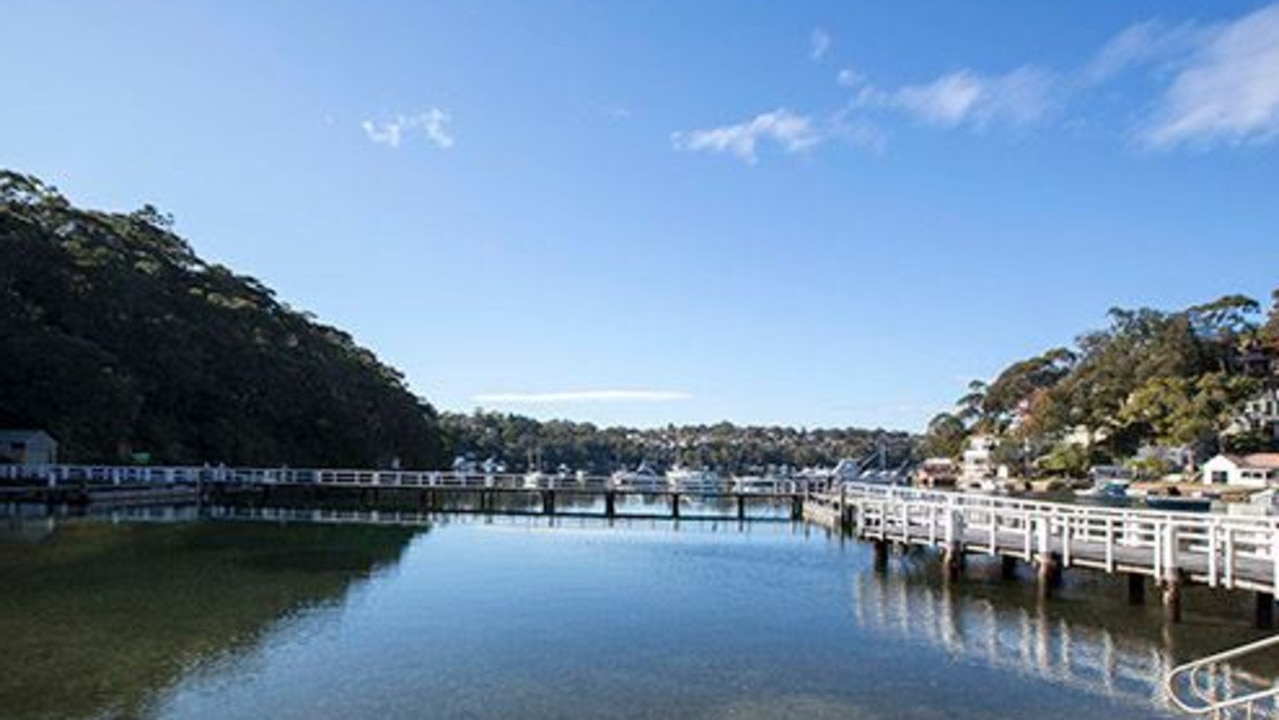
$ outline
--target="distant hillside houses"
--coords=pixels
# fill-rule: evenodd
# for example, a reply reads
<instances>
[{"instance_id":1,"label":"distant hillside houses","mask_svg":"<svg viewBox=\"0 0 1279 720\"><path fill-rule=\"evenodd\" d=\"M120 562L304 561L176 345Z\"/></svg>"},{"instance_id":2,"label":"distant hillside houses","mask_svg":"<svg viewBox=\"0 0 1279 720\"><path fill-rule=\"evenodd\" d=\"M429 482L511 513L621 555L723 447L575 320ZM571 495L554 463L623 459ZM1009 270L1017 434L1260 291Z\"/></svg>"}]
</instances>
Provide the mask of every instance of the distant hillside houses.
<instances>
[{"instance_id":1,"label":"distant hillside houses","mask_svg":"<svg viewBox=\"0 0 1279 720\"><path fill-rule=\"evenodd\" d=\"M1246 401L1242 409L1233 419L1226 433L1232 435L1251 433L1262 434L1272 440L1279 440L1279 389L1269 389Z\"/></svg>"}]
</instances>

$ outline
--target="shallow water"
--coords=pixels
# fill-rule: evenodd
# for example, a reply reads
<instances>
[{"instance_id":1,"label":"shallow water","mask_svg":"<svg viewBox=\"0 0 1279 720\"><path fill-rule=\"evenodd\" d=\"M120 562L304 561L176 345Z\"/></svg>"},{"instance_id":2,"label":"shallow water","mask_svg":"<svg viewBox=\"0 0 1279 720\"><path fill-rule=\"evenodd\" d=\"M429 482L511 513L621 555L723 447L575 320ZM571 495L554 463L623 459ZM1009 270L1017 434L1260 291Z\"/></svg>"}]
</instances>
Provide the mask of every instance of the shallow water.
<instances>
[{"instance_id":1,"label":"shallow water","mask_svg":"<svg viewBox=\"0 0 1279 720\"><path fill-rule=\"evenodd\" d=\"M1167 628L1156 605L1128 608L1123 583L1089 572L1070 574L1058 598L1042 604L1030 582L999 581L997 567L974 558L960 584L941 583L933 556L922 551L894 557L887 574L874 573L868 547L791 523L684 522L439 516L420 528L198 520L166 523L114 523L89 519L0 521L0 707L5 717L306 718L384 717L393 718L968 718L1172 716L1160 689L1162 675L1177 661L1250 639L1248 596L1201 592L1187 594L1185 624Z\"/></svg>"}]
</instances>

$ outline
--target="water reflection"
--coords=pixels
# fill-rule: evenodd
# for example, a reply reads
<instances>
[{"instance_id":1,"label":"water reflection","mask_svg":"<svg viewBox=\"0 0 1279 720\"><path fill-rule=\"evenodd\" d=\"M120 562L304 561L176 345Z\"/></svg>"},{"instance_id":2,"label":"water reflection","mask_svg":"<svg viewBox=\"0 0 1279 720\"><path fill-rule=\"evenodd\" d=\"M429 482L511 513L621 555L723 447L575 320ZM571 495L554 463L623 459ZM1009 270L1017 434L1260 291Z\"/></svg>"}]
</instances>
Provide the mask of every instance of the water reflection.
<instances>
[{"instance_id":1,"label":"water reflection","mask_svg":"<svg viewBox=\"0 0 1279 720\"><path fill-rule=\"evenodd\" d=\"M0 709L8 718L138 717L156 692L202 664L236 662L235 658L251 655L262 635L298 617L337 607L352 585L397 561L413 532L400 529L357 526L332 527L229 523L143 523L115 525L91 520L49 518L0 521L0 634ZM167 518L180 520L185 513L174 511Z\"/></svg>"},{"instance_id":2,"label":"water reflection","mask_svg":"<svg viewBox=\"0 0 1279 720\"><path fill-rule=\"evenodd\" d=\"M1069 577L1059 597L1042 604L1030 583L998 581L999 566L974 560L960 583L943 583L931 553L899 557L887 574L874 574L867 547L801 524L752 522L453 514L399 509L228 507L119 509L95 518L33 518L0 522L0 709L5 717L414 717L921 717L980 718L1093 714L1128 717L1168 716L1160 679L1174 663L1256 636L1246 625L1248 598L1204 591L1187 595L1187 623L1170 629L1156 606L1129 608L1124 585L1093 572Z\"/></svg>"}]
</instances>

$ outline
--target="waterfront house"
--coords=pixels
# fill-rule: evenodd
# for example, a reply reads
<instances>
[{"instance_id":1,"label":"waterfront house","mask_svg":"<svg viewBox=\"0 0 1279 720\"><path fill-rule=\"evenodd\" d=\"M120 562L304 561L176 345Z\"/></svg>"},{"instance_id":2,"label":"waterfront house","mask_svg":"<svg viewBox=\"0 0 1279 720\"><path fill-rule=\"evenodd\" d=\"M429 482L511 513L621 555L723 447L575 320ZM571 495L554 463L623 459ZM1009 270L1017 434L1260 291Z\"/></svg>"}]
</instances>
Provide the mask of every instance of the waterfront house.
<instances>
[{"instance_id":1,"label":"waterfront house","mask_svg":"<svg viewBox=\"0 0 1279 720\"><path fill-rule=\"evenodd\" d=\"M0 430L0 462L27 465L54 464L58 463L58 442L44 430Z\"/></svg>"},{"instance_id":2,"label":"waterfront house","mask_svg":"<svg viewBox=\"0 0 1279 720\"><path fill-rule=\"evenodd\" d=\"M1203 465L1202 476L1204 484L1236 486L1247 488L1264 488L1279 483L1279 453L1256 453L1247 455L1227 454L1219 454Z\"/></svg>"},{"instance_id":3,"label":"waterfront house","mask_svg":"<svg viewBox=\"0 0 1279 720\"><path fill-rule=\"evenodd\" d=\"M962 455L958 483L962 487L981 487L985 485L996 476L996 468L993 457L993 453L997 443L995 436L987 434L976 434L969 438L967 446Z\"/></svg>"}]
</instances>

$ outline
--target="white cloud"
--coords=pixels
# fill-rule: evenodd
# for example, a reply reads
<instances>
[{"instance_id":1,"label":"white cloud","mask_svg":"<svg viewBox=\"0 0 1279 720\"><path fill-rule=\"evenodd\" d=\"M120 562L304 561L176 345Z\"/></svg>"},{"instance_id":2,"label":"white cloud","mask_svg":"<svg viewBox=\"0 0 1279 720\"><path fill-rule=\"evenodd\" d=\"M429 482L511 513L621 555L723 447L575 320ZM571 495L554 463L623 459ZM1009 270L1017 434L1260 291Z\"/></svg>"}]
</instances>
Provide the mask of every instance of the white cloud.
<instances>
[{"instance_id":1,"label":"white cloud","mask_svg":"<svg viewBox=\"0 0 1279 720\"><path fill-rule=\"evenodd\" d=\"M1173 27L1157 20L1151 20L1131 26L1109 41L1097 54L1083 71L1081 79L1088 84L1096 84L1107 81L1132 68L1147 65L1175 62L1179 56L1183 56L1204 40L1204 31L1190 22Z\"/></svg>"},{"instance_id":2,"label":"white cloud","mask_svg":"<svg viewBox=\"0 0 1279 720\"><path fill-rule=\"evenodd\" d=\"M691 398L690 394L682 392L650 390L587 390L578 391L527 393L489 393L476 395L471 399L478 403L509 404L583 403L598 402L660 402L686 400Z\"/></svg>"},{"instance_id":3,"label":"white cloud","mask_svg":"<svg viewBox=\"0 0 1279 720\"><path fill-rule=\"evenodd\" d=\"M810 48L809 59L815 62L820 60L827 54L832 42L831 36L823 29L819 27L813 30L810 37Z\"/></svg>"},{"instance_id":4,"label":"white cloud","mask_svg":"<svg viewBox=\"0 0 1279 720\"><path fill-rule=\"evenodd\" d=\"M865 75L850 67L839 70L836 79L838 85L846 87L857 87L866 83L867 79Z\"/></svg>"},{"instance_id":5,"label":"white cloud","mask_svg":"<svg viewBox=\"0 0 1279 720\"><path fill-rule=\"evenodd\" d=\"M384 123L377 123L366 119L360 124L369 140L378 144L383 144L393 148L399 147L402 137L402 126L397 120Z\"/></svg>"},{"instance_id":6,"label":"white cloud","mask_svg":"<svg viewBox=\"0 0 1279 720\"><path fill-rule=\"evenodd\" d=\"M1047 72L1027 65L1002 75L988 76L965 69L942 76L926 84L906 85L889 92L867 85L858 93L857 104L866 107L878 107L899 110L928 123L950 127L966 125L979 129L995 123L1017 126L1029 124L1042 118L1051 107L1055 77Z\"/></svg>"},{"instance_id":7,"label":"white cloud","mask_svg":"<svg viewBox=\"0 0 1279 720\"><path fill-rule=\"evenodd\" d=\"M822 142L825 137L808 116L795 114L782 107L737 124L713 128L673 132L671 138L676 150L695 151L729 152L748 164L755 164L757 160L756 150L760 140L771 140L788 152L793 153L804 151Z\"/></svg>"},{"instance_id":8,"label":"white cloud","mask_svg":"<svg viewBox=\"0 0 1279 720\"><path fill-rule=\"evenodd\" d=\"M1225 143L1266 142L1279 136L1279 4L1274 4L1236 20L1213 29L1192 53L1159 100L1149 121L1139 134L1148 145L1165 147L1188 143Z\"/></svg>"},{"instance_id":9,"label":"white cloud","mask_svg":"<svg viewBox=\"0 0 1279 720\"><path fill-rule=\"evenodd\" d=\"M377 122L367 119L362 122L361 126L370 141L393 148L399 147L403 140L406 132L413 129L419 129L423 131L430 142L440 149L448 149L454 146L455 140L446 127L451 117L440 108L432 108L425 112L413 116L397 115L389 121Z\"/></svg>"}]
</instances>

